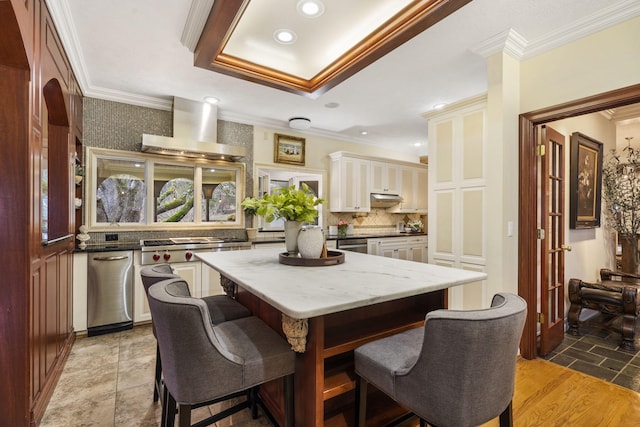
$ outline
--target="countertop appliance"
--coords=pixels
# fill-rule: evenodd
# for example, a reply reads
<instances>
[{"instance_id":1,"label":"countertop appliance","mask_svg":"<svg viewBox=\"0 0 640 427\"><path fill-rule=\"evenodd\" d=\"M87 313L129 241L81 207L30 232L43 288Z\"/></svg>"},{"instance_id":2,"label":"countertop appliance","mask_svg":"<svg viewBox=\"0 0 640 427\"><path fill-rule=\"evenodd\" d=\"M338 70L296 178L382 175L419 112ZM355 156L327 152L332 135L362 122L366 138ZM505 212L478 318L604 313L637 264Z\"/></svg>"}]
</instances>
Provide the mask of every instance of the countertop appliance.
<instances>
[{"instance_id":1,"label":"countertop appliance","mask_svg":"<svg viewBox=\"0 0 640 427\"><path fill-rule=\"evenodd\" d=\"M195 252L215 252L235 250L246 250L251 248L251 241L233 238L201 237L182 237L178 238L172 238L140 241L141 249L141 265L183 262L196 261L192 254Z\"/></svg>"},{"instance_id":2,"label":"countertop appliance","mask_svg":"<svg viewBox=\"0 0 640 427\"><path fill-rule=\"evenodd\" d=\"M93 336L133 328L133 251L110 251L90 254L88 261L87 294L87 318L88 336Z\"/></svg>"},{"instance_id":3,"label":"countertop appliance","mask_svg":"<svg viewBox=\"0 0 640 427\"><path fill-rule=\"evenodd\" d=\"M336 244L336 249L348 251L351 251L363 253L367 253L367 238L358 238L342 239L338 238Z\"/></svg>"}]
</instances>

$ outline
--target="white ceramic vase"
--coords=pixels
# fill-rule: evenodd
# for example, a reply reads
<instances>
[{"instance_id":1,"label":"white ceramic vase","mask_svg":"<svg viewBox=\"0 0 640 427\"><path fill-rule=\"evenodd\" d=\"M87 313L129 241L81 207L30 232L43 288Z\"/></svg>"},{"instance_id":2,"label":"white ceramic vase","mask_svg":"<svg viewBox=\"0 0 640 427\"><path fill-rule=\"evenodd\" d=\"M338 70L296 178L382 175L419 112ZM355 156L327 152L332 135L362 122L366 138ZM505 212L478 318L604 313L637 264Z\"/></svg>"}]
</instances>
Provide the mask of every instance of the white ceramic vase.
<instances>
[{"instance_id":1,"label":"white ceramic vase","mask_svg":"<svg viewBox=\"0 0 640 427\"><path fill-rule=\"evenodd\" d=\"M322 229L319 227L311 226L313 227L306 227L301 229L298 236L298 250L302 258L319 258L322 252L324 241L324 235Z\"/></svg>"},{"instance_id":2,"label":"white ceramic vase","mask_svg":"<svg viewBox=\"0 0 640 427\"><path fill-rule=\"evenodd\" d=\"M298 253L298 235L302 227L302 222L298 221L290 221L286 220L288 221L284 221L285 237L285 243L286 249L288 253Z\"/></svg>"}]
</instances>

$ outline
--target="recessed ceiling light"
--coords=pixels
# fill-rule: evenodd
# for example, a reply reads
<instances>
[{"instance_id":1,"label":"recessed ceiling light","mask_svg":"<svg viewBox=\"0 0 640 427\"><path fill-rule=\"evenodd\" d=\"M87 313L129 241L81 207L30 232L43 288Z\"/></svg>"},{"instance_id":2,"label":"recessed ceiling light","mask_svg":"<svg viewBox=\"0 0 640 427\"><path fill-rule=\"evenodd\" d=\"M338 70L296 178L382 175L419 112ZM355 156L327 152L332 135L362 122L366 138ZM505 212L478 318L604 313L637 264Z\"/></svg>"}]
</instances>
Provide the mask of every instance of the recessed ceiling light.
<instances>
[{"instance_id":1,"label":"recessed ceiling light","mask_svg":"<svg viewBox=\"0 0 640 427\"><path fill-rule=\"evenodd\" d=\"M414 143L415 148L416 147L420 147L422 144L419 142L415 142L417 143Z\"/></svg>"},{"instance_id":2,"label":"recessed ceiling light","mask_svg":"<svg viewBox=\"0 0 640 427\"><path fill-rule=\"evenodd\" d=\"M217 98L210 96L208 96L204 98L205 102L209 103L210 104L216 104L220 102L221 101Z\"/></svg>"},{"instance_id":3,"label":"recessed ceiling light","mask_svg":"<svg viewBox=\"0 0 640 427\"><path fill-rule=\"evenodd\" d=\"M325 107L330 109L337 108L339 105L339 103L335 102L330 102L326 104L325 103Z\"/></svg>"},{"instance_id":4,"label":"recessed ceiling light","mask_svg":"<svg viewBox=\"0 0 640 427\"><path fill-rule=\"evenodd\" d=\"M364 130L363 130L359 133L362 135L368 135L368 131Z\"/></svg>"},{"instance_id":5,"label":"recessed ceiling light","mask_svg":"<svg viewBox=\"0 0 640 427\"><path fill-rule=\"evenodd\" d=\"M306 17L313 18L319 17L323 14L324 10L324 5L321 1L317 0L300 0L297 4L297 9L300 14Z\"/></svg>"},{"instance_id":6,"label":"recessed ceiling light","mask_svg":"<svg viewBox=\"0 0 640 427\"><path fill-rule=\"evenodd\" d=\"M291 30L283 29L279 29L274 32L274 39L278 42L284 44L291 44L295 42L297 38L296 33Z\"/></svg>"},{"instance_id":7,"label":"recessed ceiling light","mask_svg":"<svg viewBox=\"0 0 640 427\"><path fill-rule=\"evenodd\" d=\"M439 103L441 104L437 104L433 106L433 109L439 110L443 108L448 104L445 103Z\"/></svg>"}]
</instances>

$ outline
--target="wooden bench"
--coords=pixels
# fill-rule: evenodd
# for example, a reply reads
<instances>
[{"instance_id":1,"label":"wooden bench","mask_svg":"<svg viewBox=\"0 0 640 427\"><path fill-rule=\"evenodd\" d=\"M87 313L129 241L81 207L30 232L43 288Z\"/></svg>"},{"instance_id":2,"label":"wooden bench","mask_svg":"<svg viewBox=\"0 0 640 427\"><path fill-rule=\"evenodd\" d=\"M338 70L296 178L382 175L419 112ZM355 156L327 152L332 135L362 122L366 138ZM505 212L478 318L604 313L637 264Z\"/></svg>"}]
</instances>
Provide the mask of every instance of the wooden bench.
<instances>
[{"instance_id":1,"label":"wooden bench","mask_svg":"<svg viewBox=\"0 0 640 427\"><path fill-rule=\"evenodd\" d=\"M622 316L622 323L619 331L622 335L621 348L635 351L635 324L639 311L637 294L640 286L640 275L618 272L607 269L600 269L601 282L591 283L573 278L569 280L569 294L570 306L568 316L568 333L572 335L579 335L579 317L583 308L588 308L605 314Z\"/></svg>"}]
</instances>

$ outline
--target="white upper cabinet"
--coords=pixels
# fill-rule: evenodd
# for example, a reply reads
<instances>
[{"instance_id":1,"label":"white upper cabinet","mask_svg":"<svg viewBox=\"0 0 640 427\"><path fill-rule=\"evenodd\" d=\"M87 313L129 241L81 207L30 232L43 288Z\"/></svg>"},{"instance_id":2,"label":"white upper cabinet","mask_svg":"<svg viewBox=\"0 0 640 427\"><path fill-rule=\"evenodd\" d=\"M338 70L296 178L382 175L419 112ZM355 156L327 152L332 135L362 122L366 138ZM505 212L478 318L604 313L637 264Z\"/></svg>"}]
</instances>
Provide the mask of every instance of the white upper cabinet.
<instances>
[{"instance_id":1,"label":"white upper cabinet","mask_svg":"<svg viewBox=\"0 0 640 427\"><path fill-rule=\"evenodd\" d=\"M427 187L428 181L428 167L424 164L399 161L385 161L379 158L370 157L341 151L330 154L330 187L329 208L331 212L367 212L371 211L370 200L370 193L397 194L403 198L404 202L386 209L393 213L413 213L426 214L428 197Z\"/></svg>"},{"instance_id":2,"label":"white upper cabinet","mask_svg":"<svg viewBox=\"0 0 640 427\"><path fill-rule=\"evenodd\" d=\"M339 152L331 154L330 175L331 186L330 201L330 212L370 212L370 161L354 157L345 156Z\"/></svg>"},{"instance_id":3,"label":"white upper cabinet","mask_svg":"<svg viewBox=\"0 0 640 427\"><path fill-rule=\"evenodd\" d=\"M403 202L394 207L388 209L389 212L396 213L415 213L426 214L428 210L428 170L426 165L419 167L409 167L403 166L400 171L400 179L401 185L399 193L403 198Z\"/></svg>"},{"instance_id":4,"label":"white upper cabinet","mask_svg":"<svg viewBox=\"0 0 640 427\"><path fill-rule=\"evenodd\" d=\"M394 194L400 194L400 166L392 163L375 161L371 161L371 193Z\"/></svg>"}]
</instances>

